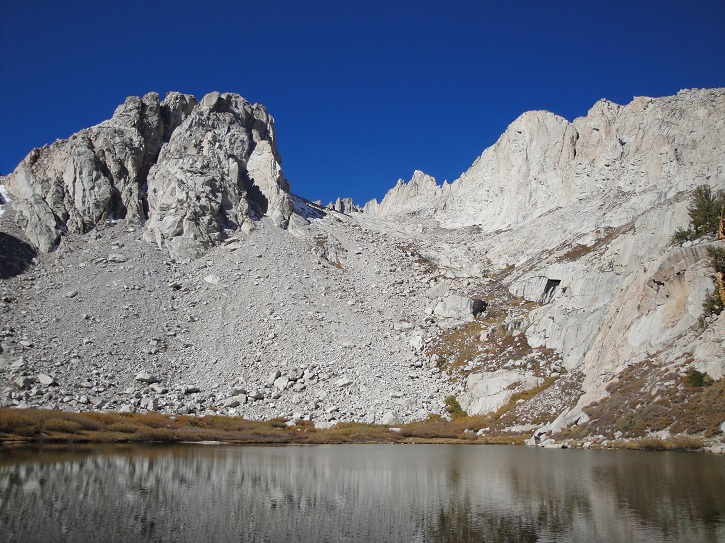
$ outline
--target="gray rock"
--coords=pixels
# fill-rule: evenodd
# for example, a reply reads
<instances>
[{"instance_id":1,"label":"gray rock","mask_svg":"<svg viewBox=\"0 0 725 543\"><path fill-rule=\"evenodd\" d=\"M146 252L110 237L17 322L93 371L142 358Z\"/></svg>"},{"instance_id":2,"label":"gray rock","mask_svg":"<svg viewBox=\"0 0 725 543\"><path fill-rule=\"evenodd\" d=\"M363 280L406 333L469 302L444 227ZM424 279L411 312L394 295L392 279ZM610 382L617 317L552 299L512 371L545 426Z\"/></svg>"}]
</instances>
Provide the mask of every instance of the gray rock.
<instances>
[{"instance_id":1,"label":"gray rock","mask_svg":"<svg viewBox=\"0 0 725 543\"><path fill-rule=\"evenodd\" d=\"M151 373L147 372L140 372L135 376L135 380L140 382L149 383L147 384L155 383L159 381L157 377L153 376Z\"/></svg>"},{"instance_id":2,"label":"gray rock","mask_svg":"<svg viewBox=\"0 0 725 543\"><path fill-rule=\"evenodd\" d=\"M279 391L283 391L288 387L290 380L287 376L281 376L277 378L276 378L273 383L274 388Z\"/></svg>"},{"instance_id":3,"label":"gray rock","mask_svg":"<svg viewBox=\"0 0 725 543\"><path fill-rule=\"evenodd\" d=\"M254 400L260 400L264 399L264 393L258 390L253 390L249 392L248 397Z\"/></svg>"},{"instance_id":4,"label":"gray rock","mask_svg":"<svg viewBox=\"0 0 725 543\"><path fill-rule=\"evenodd\" d=\"M281 374L280 370L275 370L268 374L266 381L266 384L270 386L274 385L275 380L281 376Z\"/></svg>"},{"instance_id":5,"label":"gray rock","mask_svg":"<svg viewBox=\"0 0 725 543\"><path fill-rule=\"evenodd\" d=\"M108 255L107 259L109 262L116 263L122 263L127 261L127 257L125 255L118 253L113 253Z\"/></svg>"},{"instance_id":6,"label":"gray rock","mask_svg":"<svg viewBox=\"0 0 725 543\"><path fill-rule=\"evenodd\" d=\"M481 313L485 308L485 302L457 295L449 295L442 299L436 306L434 310L434 314L441 317L461 320L468 319Z\"/></svg>"},{"instance_id":7,"label":"gray rock","mask_svg":"<svg viewBox=\"0 0 725 543\"><path fill-rule=\"evenodd\" d=\"M157 383L152 383L149 388L158 394L166 394L168 391L168 389Z\"/></svg>"},{"instance_id":8,"label":"gray rock","mask_svg":"<svg viewBox=\"0 0 725 543\"><path fill-rule=\"evenodd\" d=\"M103 409L108 403L106 400L98 397L91 396L89 399L91 406L92 404L95 409Z\"/></svg>"},{"instance_id":9,"label":"gray rock","mask_svg":"<svg viewBox=\"0 0 725 543\"><path fill-rule=\"evenodd\" d=\"M291 213L288 183L281 172L280 159L275 145L273 121L262 105L250 104L237 94L209 93L174 133L148 176L148 196L150 212L147 237L166 247L176 260L198 257L209 247L222 241L222 226L240 229L256 214L270 216L276 225L286 227ZM255 188L248 191L247 186Z\"/></svg>"},{"instance_id":10,"label":"gray rock","mask_svg":"<svg viewBox=\"0 0 725 543\"><path fill-rule=\"evenodd\" d=\"M222 405L227 408L233 408L237 407L242 403L238 397L230 397L223 401Z\"/></svg>"},{"instance_id":11,"label":"gray rock","mask_svg":"<svg viewBox=\"0 0 725 543\"><path fill-rule=\"evenodd\" d=\"M386 411L381 418L380 423L384 425L388 425L395 424L399 421L398 420L395 414L391 411Z\"/></svg>"},{"instance_id":12,"label":"gray rock","mask_svg":"<svg viewBox=\"0 0 725 543\"><path fill-rule=\"evenodd\" d=\"M54 385L57 384L54 378L46 374L38 374L36 378L37 382L38 382L43 385L48 386Z\"/></svg>"},{"instance_id":13,"label":"gray rock","mask_svg":"<svg viewBox=\"0 0 725 543\"><path fill-rule=\"evenodd\" d=\"M211 274L204 277L204 281L210 284L214 285L219 284L221 280L219 276L217 275Z\"/></svg>"},{"instance_id":14,"label":"gray rock","mask_svg":"<svg viewBox=\"0 0 725 543\"><path fill-rule=\"evenodd\" d=\"M195 104L193 97L170 93L162 103L154 92L141 98L132 97L116 109L112 119L41 149L34 149L6 179L6 187L13 196L19 223L32 243L42 251L48 252L55 246L64 231L85 233L112 216L138 222L145 220L141 189L146 171L157 156L160 148ZM71 195L65 198L58 195Z\"/></svg>"},{"instance_id":15,"label":"gray rock","mask_svg":"<svg viewBox=\"0 0 725 543\"><path fill-rule=\"evenodd\" d=\"M158 410L158 400L153 397L146 397L141 400L140 407L149 411L154 411Z\"/></svg>"}]
</instances>

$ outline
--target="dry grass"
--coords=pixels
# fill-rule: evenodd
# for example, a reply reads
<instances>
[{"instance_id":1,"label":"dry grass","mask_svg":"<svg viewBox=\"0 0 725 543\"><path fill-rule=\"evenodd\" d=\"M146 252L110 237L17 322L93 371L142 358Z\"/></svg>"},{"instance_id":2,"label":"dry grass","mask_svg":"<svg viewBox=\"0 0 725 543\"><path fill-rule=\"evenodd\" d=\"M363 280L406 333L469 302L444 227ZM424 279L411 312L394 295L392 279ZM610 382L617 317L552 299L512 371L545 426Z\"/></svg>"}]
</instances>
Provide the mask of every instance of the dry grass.
<instances>
[{"instance_id":1,"label":"dry grass","mask_svg":"<svg viewBox=\"0 0 725 543\"><path fill-rule=\"evenodd\" d=\"M500 305L489 305L484 313L472 321L445 332L427 346L426 356L438 355L438 367L451 375L457 374L464 377L472 372L485 371L496 371L509 361L520 361L528 365L526 369L536 376L549 375L541 365L558 358L553 350L542 347L534 349L530 346L525 334L515 330L507 330L507 318L510 314L516 322L540 304L515 298L506 293L499 293L498 297L504 300ZM487 339L481 340L482 331L488 333Z\"/></svg>"},{"instance_id":2,"label":"dry grass","mask_svg":"<svg viewBox=\"0 0 725 543\"><path fill-rule=\"evenodd\" d=\"M211 440L257 442L299 441L298 432L290 431L283 421L276 419L268 421L251 421L236 417L209 416L205 417L172 416L155 413L72 413L46 410L1 408L0 413L0 440L21 440L67 442L129 442L162 441L166 442Z\"/></svg>"},{"instance_id":3,"label":"dry grass","mask_svg":"<svg viewBox=\"0 0 725 543\"><path fill-rule=\"evenodd\" d=\"M610 396L583 409L591 418L590 422L565 431L567 437L579 438L589 435L602 435L611 440L618 431L624 438L637 438L655 432L666 430L671 434L702 435L707 439L722 433L719 427L725 420L725 379L714 381L707 378L702 386L692 386L692 372L684 375L658 367L652 362L647 361L632 366L621 373L618 379L607 387Z\"/></svg>"},{"instance_id":4,"label":"dry grass","mask_svg":"<svg viewBox=\"0 0 725 543\"><path fill-rule=\"evenodd\" d=\"M252 421L238 417L211 416L199 417L162 415L157 413L137 414L103 413L76 413L31 409L0 408L0 442L20 441L54 443L83 442L105 443L218 441L244 443L307 443L311 444L340 443L511 443L524 441L522 436L504 434L477 436L474 432L488 425L491 418L462 416L450 422L437 415L432 415L426 420L400 425L394 432L388 426L358 423L340 423L331 429L316 429L312 421L296 421L295 425L288 426L285 420Z\"/></svg>"},{"instance_id":5,"label":"dry grass","mask_svg":"<svg viewBox=\"0 0 725 543\"><path fill-rule=\"evenodd\" d=\"M577 260L590 253L598 251L601 248L609 245L612 240L629 229L629 227L624 227L616 228L608 227L604 229L605 235L597 240L591 246L581 245L577 244L564 254L557 258L557 262L572 262Z\"/></svg>"},{"instance_id":6,"label":"dry grass","mask_svg":"<svg viewBox=\"0 0 725 543\"><path fill-rule=\"evenodd\" d=\"M688 451L701 450L704 446L703 440L689 436L676 436L666 439L652 438L650 437L627 441L618 441L613 444L618 448L633 450L662 451Z\"/></svg>"}]
</instances>

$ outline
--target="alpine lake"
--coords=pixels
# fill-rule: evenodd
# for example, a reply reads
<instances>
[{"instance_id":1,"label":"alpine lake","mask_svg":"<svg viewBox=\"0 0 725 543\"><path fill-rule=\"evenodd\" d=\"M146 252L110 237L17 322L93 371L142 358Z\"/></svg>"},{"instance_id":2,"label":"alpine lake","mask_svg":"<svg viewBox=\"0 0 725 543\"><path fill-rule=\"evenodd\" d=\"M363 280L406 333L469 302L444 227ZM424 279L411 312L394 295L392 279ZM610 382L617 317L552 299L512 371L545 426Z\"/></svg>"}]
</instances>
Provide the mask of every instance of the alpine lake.
<instances>
[{"instance_id":1,"label":"alpine lake","mask_svg":"<svg viewBox=\"0 0 725 543\"><path fill-rule=\"evenodd\" d=\"M0 541L7 542L319 542L495 542L502 541L547 542L581 541L712 542L725 541L725 457L716 454L573 449L559 450L502 445L300 445L271 446L200 444L192 445L141 445L13 446L0 448Z\"/></svg>"}]
</instances>

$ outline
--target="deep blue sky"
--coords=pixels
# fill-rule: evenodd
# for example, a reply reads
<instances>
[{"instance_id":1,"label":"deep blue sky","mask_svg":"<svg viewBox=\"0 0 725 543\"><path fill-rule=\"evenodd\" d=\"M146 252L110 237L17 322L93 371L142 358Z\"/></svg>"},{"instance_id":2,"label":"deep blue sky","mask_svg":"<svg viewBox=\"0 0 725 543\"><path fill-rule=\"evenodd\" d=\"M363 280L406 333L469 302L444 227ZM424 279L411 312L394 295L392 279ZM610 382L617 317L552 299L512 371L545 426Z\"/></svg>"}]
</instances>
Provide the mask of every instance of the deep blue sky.
<instances>
[{"instance_id":1,"label":"deep blue sky","mask_svg":"<svg viewBox=\"0 0 725 543\"><path fill-rule=\"evenodd\" d=\"M416 168L442 179L455 180L524 110L546 109L570 119L583 115L602 96L623 104L640 95L655 96L674 94L681 88L725 86L725 4L724 0L568 2L552 1L301 1L174 2L98 1L0 1L0 172L7 174L32 149L109 118L126 96L175 90L201 96L212 90L236 92L253 102L264 103L275 118L283 167L295 193L327 202L337 196L352 196L359 204L376 196L379 200L400 176L407 180Z\"/></svg>"}]
</instances>

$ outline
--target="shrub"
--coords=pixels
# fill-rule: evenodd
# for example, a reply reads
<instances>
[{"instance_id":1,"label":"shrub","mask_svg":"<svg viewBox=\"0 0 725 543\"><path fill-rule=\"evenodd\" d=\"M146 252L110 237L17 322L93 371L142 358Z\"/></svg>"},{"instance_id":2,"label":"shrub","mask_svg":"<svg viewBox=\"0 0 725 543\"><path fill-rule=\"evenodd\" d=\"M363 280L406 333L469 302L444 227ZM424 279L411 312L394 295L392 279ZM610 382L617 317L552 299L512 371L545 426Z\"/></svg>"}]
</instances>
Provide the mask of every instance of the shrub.
<instances>
[{"instance_id":1,"label":"shrub","mask_svg":"<svg viewBox=\"0 0 725 543\"><path fill-rule=\"evenodd\" d=\"M453 419L455 419L468 416L467 414L462 408L460 404L455 396L450 396L445 399L446 411L450 414Z\"/></svg>"},{"instance_id":2,"label":"shrub","mask_svg":"<svg viewBox=\"0 0 725 543\"><path fill-rule=\"evenodd\" d=\"M709 247L708 252L710 259L710 263L716 272L725 273L725 248L721 248Z\"/></svg>"},{"instance_id":3,"label":"shrub","mask_svg":"<svg viewBox=\"0 0 725 543\"><path fill-rule=\"evenodd\" d=\"M685 379L685 383L692 387L697 387L710 386L714 382L712 378L706 373L701 372L693 368L686 373Z\"/></svg>"},{"instance_id":4,"label":"shrub","mask_svg":"<svg viewBox=\"0 0 725 543\"><path fill-rule=\"evenodd\" d=\"M683 229L679 228L681 229L676 230L672 238L672 245L680 245L686 241L695 239L695 234L693 230L689 228L687 229Z\"/></svg>"},{"instance_id":5,"label":"shrub","mask_svg":"<svg viewBox=\"0 0 725 543\"><path fill-rule=\"evenodd\" d=\"M725 305L719 294L717 290L711 290L707 295L702 305L704 317L719 315L725 309Z\"/></svg>"},{"instance_id":6,"label":"shrub","mask_svg":"<svg viewBox=\"0 0 725 543\"><path fill-rule=\"evenodd\" d=\"M40 422L37 416L37 412L27 410L21 411L9 408L0 408L0 433L11 434L23 436L32 436L36 434L40 431Z\"/></svg>"},{"instance_id":7,"label":"shrub","mask_svg":"<svg viewBox=\"0 0 725 543\"><path fill-rule=\"evenodd\" d=\"M702 449L704 445L703 440L689 436L674 436L666 439L650 437L646 437L624 442L619 444L621 448L627 449L653 451L690 451Z\"/></svg>"}]
</instances>

